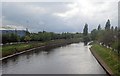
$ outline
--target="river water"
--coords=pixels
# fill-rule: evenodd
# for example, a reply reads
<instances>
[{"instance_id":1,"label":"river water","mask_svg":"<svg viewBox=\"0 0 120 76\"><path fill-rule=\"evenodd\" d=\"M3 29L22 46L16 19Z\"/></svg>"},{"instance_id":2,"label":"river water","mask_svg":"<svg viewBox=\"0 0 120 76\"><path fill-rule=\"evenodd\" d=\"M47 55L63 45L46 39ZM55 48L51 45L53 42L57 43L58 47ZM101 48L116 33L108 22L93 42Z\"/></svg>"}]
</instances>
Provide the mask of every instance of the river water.
<instances>
[{"instance_id":1,"label":"river water","mask_svg":"<svg viewBox=\"0 0 120 76\"><path fill-rule=\"evenodd\" d=\"M13 57L5 60L3 60L2 65L2 70L3 74L106 74L106 73L94 57L91 53L89 49L89 46L84 46L84 44L82 43L75 43L68 45L59 47L52 49L39 49L29 52L22 54L18 56Z\"/></svg>"}]
</instances>

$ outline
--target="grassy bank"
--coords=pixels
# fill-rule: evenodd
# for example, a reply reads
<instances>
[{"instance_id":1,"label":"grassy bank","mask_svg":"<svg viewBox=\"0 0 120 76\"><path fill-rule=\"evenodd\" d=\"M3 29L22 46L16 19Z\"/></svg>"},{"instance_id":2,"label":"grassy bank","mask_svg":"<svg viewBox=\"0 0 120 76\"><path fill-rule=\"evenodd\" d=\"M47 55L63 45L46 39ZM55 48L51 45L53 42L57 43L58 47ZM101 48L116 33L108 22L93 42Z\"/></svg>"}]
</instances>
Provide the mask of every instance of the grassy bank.
<instances>
[{"instance_id":1,"label":"grassy bank","mask_svg":"<svg viewBox=\"0 0 120 76\"><path fill-rule=\"evenodd\" d=\"M30 49L35 48L42 46L49 46L50 47L55 46L64 45L77 42L80 42L80 39L61 39L59 40L54 40L43 42L32 42L26 43L22 44L24 43L19 44L9 45L3 45L2 48L2 57L3 57L17 53L23 51Z\"/></svg>"},{"instance_id":2,"label":"grassy bank","mask_svg":"<svg viewBox=\"0 0 120 76\"><path fill-rule=\"evenodd\" d=\"M120 57L118 56L116 52L115 52L110 49L98 44L93 44L91 48L93 52L94 51L95 51L107 65L112 71L116 76L120 76L120 60L119 62Z\"/></svg>"}]
</instances>

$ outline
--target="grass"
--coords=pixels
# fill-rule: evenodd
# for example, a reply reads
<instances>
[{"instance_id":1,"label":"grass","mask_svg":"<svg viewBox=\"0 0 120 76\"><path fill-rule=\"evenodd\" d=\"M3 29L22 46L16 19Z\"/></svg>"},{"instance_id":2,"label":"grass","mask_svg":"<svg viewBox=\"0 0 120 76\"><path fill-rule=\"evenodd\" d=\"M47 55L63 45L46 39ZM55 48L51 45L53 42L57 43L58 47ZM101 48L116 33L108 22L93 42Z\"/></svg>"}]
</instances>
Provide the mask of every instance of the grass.
<instances>
[{"instance_id":1,"label":"grass","mask_svg":"<svg viewBox=\"0 0 120 76\"><path fill-rule=\"evenodd\" d=\"M35 43L28 43L20 44L10 45L2 46L2 55L3 57L9 55L19 52L29 49L40 46L41 46L45 43L37 43L33 42Z\"/></svg>"},{"instance_id":2,"label":"grass","mask_svg":"<svg viewBox=\"0 0 120 76\"><path fill-rule=\"evenodd\" d=\"M109 66L111 70L112 70L115 75L120 76L120 61L119 60L120 58L117 53L113 51L110 49L98 44L93 44L91 48L91 49L97 53L104 61L108 66L108 68Z\"/></svg>"},{"instance_id":3,"label":"grass","mask_svg":"<svg viewBox=\"0 0 120 76\"><path fill-rule=\"evenodd\" d=\"M3 57L16 53L30 49L42 46L50 46L54 44L55 44L59 45L57 44L62 45L70 43L78 42L81 40L79 39L65 39L67 40L63 39L59 39L61 40L54 40L43 42L32 42L26 43L22 44L24 43L11 45L6 45L2 46L2 57Z\"/></svg>"}]
</instances>

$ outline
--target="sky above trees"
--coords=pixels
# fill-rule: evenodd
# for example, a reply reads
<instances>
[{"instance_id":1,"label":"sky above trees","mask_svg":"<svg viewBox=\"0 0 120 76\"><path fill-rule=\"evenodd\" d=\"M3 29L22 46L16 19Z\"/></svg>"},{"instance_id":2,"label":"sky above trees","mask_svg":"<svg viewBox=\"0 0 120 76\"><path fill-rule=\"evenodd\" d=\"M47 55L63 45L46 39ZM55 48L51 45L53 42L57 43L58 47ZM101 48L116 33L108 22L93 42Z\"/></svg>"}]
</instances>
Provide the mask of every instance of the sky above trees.
<instances>
[{"instance_id":1,"label":"sky above trees","mask_svg":"<svg viewBox=\"0 0 120 76\"><path fill-rule=\"evenodd\" d=\"M2 2L2 8L1 12L2 14L0 17L0 23L2 23L2 27L9 27L13 28L22 29L28 28L30 31L31 32L36 32L45 30L51 32L82 32L85 24L87 23L90 31L95 28L100 24L103 29L105 25L105 23L109 18L112 26L117 26L118 24L118 1L116 0L78 0L69 0L62 1L64 0L58 0L58 2L54 0L48 2L48 0L46 0L43 2L42 0L38 1L36 0L32 2L25 2L22 0L23 2L10 2L6 0L6 2Z\"/></svg>"}]
</instances>

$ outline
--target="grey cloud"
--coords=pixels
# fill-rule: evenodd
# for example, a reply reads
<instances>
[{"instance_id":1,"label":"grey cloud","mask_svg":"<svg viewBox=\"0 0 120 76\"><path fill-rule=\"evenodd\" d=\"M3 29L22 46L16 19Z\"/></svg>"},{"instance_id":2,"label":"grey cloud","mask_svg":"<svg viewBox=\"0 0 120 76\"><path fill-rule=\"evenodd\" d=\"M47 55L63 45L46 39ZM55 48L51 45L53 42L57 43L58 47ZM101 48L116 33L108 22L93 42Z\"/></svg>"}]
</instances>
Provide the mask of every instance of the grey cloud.
<instances>
[{"instance_id":1,"label":"grey cloud","mask_svg":"<svg viewBox=\"0 0 120 76\"><path fill-rule=\"evenodd\" d=\"M70 2L3 2L2 7L3 24L4 26L9 25L24 26L22 27L29 28L31 32L35 32L42 31L43 29L47 31L60 32L82 32L83 27L85 23L88 23L89 25L90 30L91 30L99 25L100 23L103 27L108 17L106 16L109 16L112 21L112 25L114 26L117 25L117 18L116 20L117 15L117 13L116 15L117 10L115 10L116 6L113 6L117 3L112 4L111 2L108 7L108 9L102 9L100 10L99 8L97 9L96 10L92 18L91 16L90 18L82 14L81 13L81 9L79 9L80 11L74 16L65 20L64 18L57 16L54 15L54 13L63 13L72 9L74 9L69 7L68 8L68 4L74 4ZM95 2L91 3L91 4L97 7L99 7L107 4L104 2L93 3ZM92 10L90 11L89 10L88 14L89 16L89 14ZM113 14L115 14L114 16L113 18Z\"/></svg>"}]
</instances>

